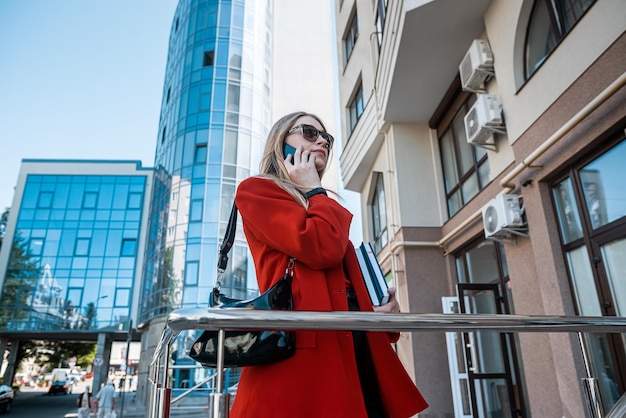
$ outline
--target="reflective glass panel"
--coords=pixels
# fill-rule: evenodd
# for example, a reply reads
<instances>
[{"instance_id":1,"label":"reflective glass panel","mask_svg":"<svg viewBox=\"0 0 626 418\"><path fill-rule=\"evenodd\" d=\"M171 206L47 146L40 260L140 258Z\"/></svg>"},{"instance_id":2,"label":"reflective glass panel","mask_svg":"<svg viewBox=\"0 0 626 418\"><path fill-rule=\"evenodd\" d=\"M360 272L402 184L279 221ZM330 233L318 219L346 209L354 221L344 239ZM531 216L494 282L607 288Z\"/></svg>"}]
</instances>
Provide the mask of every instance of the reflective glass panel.
<instances>
[{"instance_id":1,"label":"reflective glass panel","mask_svg":"<svg viewBox=\"0 0 626 418\"><path fill-rule=\"evenodd\" d=\"M574 196L571 179L567 178L552 189L553 196L557 212L557 216L559 223L561 235L564 243L566 244L583 236L582 227Z\"/></svg>"},{"instance_id":2,"label":"reflective glass panel","mask_svg":"<svg viewBox=\"0 0 626 418\"><path fill-rule=\"evenodd\" d=\"M592 225L594 229L616 220L626 215L626 188L622 186L623 180L626 176L626 141L623 141L579 171L585 197L585 201Z\"/></svg>"}]
</instances>

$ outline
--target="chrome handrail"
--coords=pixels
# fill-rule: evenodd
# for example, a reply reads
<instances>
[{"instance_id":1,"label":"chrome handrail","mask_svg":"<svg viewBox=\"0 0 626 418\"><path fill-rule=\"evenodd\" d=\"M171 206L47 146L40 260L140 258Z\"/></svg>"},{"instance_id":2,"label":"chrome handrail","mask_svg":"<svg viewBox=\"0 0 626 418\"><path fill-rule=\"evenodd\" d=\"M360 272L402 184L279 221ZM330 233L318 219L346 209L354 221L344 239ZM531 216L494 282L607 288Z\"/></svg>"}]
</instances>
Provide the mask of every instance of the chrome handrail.
<instances>
[{"instance_id":1,"label":"chrome handrail","mask_svg":"<svg viewBox=\"0 0 626 418\"><path fill-rule=\"evenodd\" d=\"M563 332L626 333L626 318L620 317L553 316L539 315L471 314L433 314L399 313L279 311L242 309L197 308L184 308L172 312L168 315L167 324L152 358L151 367L162 368L165 375L168 371L167 360L160 365L160 359L169 354L169 346L179 333L185 330L213 330L221 331L222 337L225 330L248 329L325 330L337 330L385 332L459 332L490 331L507 333L516 332ZM228 410L223 413L224 399L218 399L213 406L213 417L227 416ZM219 377L223 372L223 365L219 363L217 369L218 382L216 398L220 397L223 390ZM166 405L160 405L159 411Z\"/></svg>"}]
</instances>

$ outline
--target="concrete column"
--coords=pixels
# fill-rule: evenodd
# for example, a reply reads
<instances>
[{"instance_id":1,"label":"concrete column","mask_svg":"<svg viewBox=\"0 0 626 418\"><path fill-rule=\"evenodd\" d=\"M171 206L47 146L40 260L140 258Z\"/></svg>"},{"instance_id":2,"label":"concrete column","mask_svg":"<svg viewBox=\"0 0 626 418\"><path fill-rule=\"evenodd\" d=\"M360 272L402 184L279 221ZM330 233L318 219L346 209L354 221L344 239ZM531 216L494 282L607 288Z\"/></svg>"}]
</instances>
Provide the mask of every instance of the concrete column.
<instances>
[{"instance_id":1,"label":"concrete column","mask_svg":"<svg viewBox=\"0 0 626 418\"><path fill-rule=\"evenodd\" d=\"M3 360L5 355L5 352L8 346L8 339L3 337L4 338L0 338L0 360ZM4 371L3 376L6 376L6 374Z\"/></svg>"},{"instance_id":2,"label":"concrete column","mask_svg":"<svg viewBox=\"0 0 626 418\"><path fill-rule=\"evenodd\" d=\"M105 384L107 380L111 350L112 342L108 334L102 333L98 335L96 358L94 365L94 375L92 393L97 394L102 384ZM98 367L97 362L102 362Z\"/></svg>"},{"instance_id":3,"label":"concrete column","mask_svg":"<svg viewBox=\"0 0 626 418\"><path fill-rule=\"evenodd\" d=\"M11 386L16 367L16 362L20 343L19 340L10 340L10 350L9 354L7 367L4 374L4 383Z\"/></svg>"}]
</instances>

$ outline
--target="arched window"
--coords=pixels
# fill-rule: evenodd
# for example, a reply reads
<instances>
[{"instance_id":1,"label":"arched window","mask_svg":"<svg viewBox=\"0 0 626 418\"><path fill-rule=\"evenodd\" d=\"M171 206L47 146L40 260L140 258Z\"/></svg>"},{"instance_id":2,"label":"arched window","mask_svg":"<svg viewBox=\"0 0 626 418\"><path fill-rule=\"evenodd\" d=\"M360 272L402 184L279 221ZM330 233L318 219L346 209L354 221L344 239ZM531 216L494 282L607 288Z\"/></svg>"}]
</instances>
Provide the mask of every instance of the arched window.
<instances>
[{"instance_id":1,"label":"arched window","mask_svg":"<svg viewBox=\"0 0 626 418\"><path fill-rule=\"evenodd\" d=\"M541 65L550 54L596 0L536 0L532 12L529 22L525 51L525 78L528 79Z\"/></svg>"}]
</instances>

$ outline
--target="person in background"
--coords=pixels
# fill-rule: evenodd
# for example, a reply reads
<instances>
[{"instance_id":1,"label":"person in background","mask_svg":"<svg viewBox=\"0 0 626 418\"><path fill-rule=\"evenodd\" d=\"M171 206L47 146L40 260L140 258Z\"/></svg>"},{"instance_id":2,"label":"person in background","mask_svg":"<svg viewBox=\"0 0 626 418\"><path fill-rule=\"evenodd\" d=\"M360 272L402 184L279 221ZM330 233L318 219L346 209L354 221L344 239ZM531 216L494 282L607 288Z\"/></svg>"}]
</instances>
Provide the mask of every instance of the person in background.
<instances>
[{"instance_id":1,"label":"person in background","mask_svg":"<svg viewBox=\"0 0 626 418\"><path fill-rule=\"evenodd\" d=\"M78 411L78 418L89 418L89 416L93 406L92 399L92 394L90 390L91 389L88 384L85 388L84 392L80 394L77 401Z\"/></svg>"},{"instance_id":2,"label":"person in background","mask_svg":"<svg viewBox=\"0 0 626 418\"><path fill-rule=\"evenodd\" d=\"M97 402L98 407L97 418L110 418L115 407L115 389L113 381L109 379L104 387L102 387L96 396Z\"/></svg>"},{"instance_id":3,"label":"person in background","mask_svg":"<svg viewBox=\"0 0 626 418\"><path fill-rule=\"evenodd\" d=\"M399 306L395 298L395 289L390 289L390 302L380 307L373 308L361 274L354 247L349 238L352 214L328 195L320 182L329 160L334 140L316 115L296 111L279 119L271 129L263 154L259 175L243 180L238 187L235 200L243 222L243 229L254 261L259 291L264 292L281 278L291 256L296 259L292 284L294 310L309 311L345 311L352 310L388 312L399 312ZM277 363L243 368L236 396L229 417L234 418L376 418L404 418L412 416L425 409L428 405L404 368L391 344L399 339L399 334L381 332L315 331L296 331L296 352L294 356Z\"/></svg>"}]
</instances>

